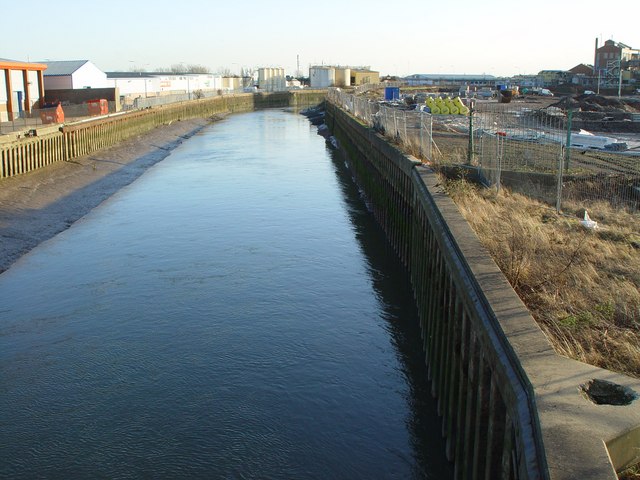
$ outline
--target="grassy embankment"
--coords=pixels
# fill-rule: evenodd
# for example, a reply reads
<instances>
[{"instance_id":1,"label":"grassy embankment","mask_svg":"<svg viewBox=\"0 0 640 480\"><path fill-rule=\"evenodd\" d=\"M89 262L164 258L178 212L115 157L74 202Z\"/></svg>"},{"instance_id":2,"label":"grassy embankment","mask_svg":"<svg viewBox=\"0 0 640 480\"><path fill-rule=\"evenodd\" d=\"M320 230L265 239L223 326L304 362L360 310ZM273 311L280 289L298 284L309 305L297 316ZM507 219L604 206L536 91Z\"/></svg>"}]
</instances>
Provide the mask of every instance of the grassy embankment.
<instances>
[{"instance_id":1,"label":"grassy embankment","mask_svg":"<svg viewBox=\"0 0 640 480\"><path fill-rule=\"evenodd\" d=\"M500 193L475 186L463 179L443 181L446 189L543 330L558 353L597 366L640 377L640 218L635 214L613 209L607 204L590 205L589 216L598 222L599 229L591 230L582 227L576 214L560 215L546 205L521 195L502 189ZM565 206L565 212L580 213L580 205Z\"/></svg>"}]
</instances>

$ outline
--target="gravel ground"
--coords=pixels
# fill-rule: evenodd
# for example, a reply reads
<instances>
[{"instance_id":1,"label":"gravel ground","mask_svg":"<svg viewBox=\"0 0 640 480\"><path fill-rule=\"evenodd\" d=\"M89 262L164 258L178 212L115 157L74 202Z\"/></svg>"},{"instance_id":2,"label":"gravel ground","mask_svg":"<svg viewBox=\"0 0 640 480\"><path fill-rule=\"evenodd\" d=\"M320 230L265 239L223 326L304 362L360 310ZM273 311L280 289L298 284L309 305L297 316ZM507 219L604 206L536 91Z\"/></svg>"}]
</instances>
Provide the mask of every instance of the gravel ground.
<instances>
[{"instance_id":1,"label":"gravel ground","mask_svg":"<svg viewBox=\"0 0 640 480\"><path fill-rule=\"evenodd\" d=\"M19 258L42 242L51 238L71 225L113 194L139 177L150 167L168 156L172 150L185 140L209 124L211 120L197 119L177 122L157 128L146 134L128 140L117 146L66 162L60 162L30 173L0 180L0 273L6 270Z\"/></svg>"}]
</instances>

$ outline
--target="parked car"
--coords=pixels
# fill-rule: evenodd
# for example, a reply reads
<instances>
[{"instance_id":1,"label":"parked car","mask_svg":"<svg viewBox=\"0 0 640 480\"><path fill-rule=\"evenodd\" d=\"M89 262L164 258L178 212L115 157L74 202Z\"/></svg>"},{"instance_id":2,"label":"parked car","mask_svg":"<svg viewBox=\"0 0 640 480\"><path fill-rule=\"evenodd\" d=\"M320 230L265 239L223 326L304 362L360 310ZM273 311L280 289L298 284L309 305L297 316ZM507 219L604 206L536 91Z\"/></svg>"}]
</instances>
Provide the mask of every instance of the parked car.
<instances>
[{"instance_id":1,"label":"parked car","mask_svg":"<svg viewBox=\"0 0 640 480\"><path fill-rule=\"evenodd\" d=\"M542 88L539 93L539 95L546 96L554 96L554 95L550 90L543 88Z\"/></svg>"},{"instance_id":2,"label":"parked car","mask_svg":"<svg viewBox=\"0 0 640 480\"><path fill-rule=\"evenodd\" d=\"M589 90L585 90L584 93L584 95L595 95L596 93L596 92Z\"/></svg>"}]
</instances>

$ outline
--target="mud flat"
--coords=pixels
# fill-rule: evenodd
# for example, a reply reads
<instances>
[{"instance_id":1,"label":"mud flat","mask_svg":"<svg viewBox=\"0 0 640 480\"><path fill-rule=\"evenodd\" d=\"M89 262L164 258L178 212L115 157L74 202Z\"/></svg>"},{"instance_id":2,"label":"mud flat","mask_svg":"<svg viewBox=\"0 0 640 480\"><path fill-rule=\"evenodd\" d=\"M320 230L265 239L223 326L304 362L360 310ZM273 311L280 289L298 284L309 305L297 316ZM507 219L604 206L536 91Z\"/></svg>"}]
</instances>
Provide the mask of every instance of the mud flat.
<instances>
[{"instance_id":1,"label":"mud flat","mask_svg":"<svg viewBox=\"0 0 640 480\"><path fill-rule=\"evenodd\" d=\"M176 122L157 128L146 134L128 140L117 146L66 162L60 162L26 174L0 180L0 272L4 271L23 255L39 244L64 230L123 187L131 183L140 176L150 167L167 157L174 148L212 122L214 119L196 119Z\"/></svg>"}]
</instances>

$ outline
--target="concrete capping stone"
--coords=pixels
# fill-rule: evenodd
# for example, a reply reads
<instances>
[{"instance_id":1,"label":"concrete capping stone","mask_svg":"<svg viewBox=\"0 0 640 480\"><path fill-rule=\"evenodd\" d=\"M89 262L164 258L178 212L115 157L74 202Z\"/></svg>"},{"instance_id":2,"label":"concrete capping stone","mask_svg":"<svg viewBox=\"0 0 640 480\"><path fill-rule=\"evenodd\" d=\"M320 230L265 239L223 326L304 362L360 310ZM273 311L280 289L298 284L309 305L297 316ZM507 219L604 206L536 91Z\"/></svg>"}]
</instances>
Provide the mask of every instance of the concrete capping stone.
<instances>
[{"instance_id":1,"label":"concrete capping stone","mask_svg":"<svg viewBox=\"0 0 640 480\"><path fill-rule=\"evenodd\" d=\"M349 114L336 107L330 114L344 122L355 143L368 142L367 148L376 150L395 163L400 163L404 172L413 171L420 181L427 197L422 200L432 204L444 221L455 247L459 251L485 302L490 308L504 338L514 353L534 395L537 419L548 470L543 476L555 480L584 479L617 479L616 473L640 461L640 398L625 406L611 405L596 405L581 394L580 386L594 379L607 380L640 394L640 380L563 357L555 353L549 341L452 201L444 192L435 173L388 142L385 138L351 118Z\"/></svg>"}]
</instances>

